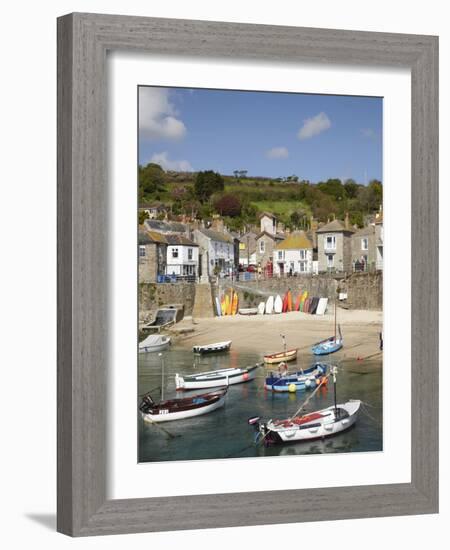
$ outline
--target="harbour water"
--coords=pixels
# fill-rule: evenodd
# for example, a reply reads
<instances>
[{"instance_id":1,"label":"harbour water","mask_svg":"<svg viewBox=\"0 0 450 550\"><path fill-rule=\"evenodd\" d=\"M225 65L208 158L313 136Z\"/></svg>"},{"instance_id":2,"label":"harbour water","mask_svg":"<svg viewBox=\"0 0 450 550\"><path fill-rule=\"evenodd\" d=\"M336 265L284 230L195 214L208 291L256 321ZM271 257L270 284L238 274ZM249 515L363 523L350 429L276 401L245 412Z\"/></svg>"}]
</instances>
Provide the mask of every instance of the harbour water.
<instances>
[{"instance_id":1,"label":"harbour water","mask_svg":"<svg viewBox=\"0 0 450 550\"><path fill-rule=\"evenodd\" d=\"M248 418L257 415L264 420L287 418L293 414L311 392L301 391L294 393L274 393L264 390L264 378L272 369L260 366L255 380L246 383L230 386L224 407L204 416L164 423L160 426L144 423L139 413L139 462L150 462L286 455L382 451L382 361L342 361L339 352L327 358L328 362L338 366L337 401L341 402L351 399L359 399L364 403L355 426L348 431L323 440L266 447L254 444L254 430L247 422ZM192 351L173 346L160 356L156 353L139 354L139 395L150 391L155 401L159 400L161 383L163 383L165 399L196 395L210 390L201 390L186 392L175 392L174 373L187 374L229 367L248 366L261 361L260 355L232 350L228 353L202 357L194 356ZM333 387L331 382L327 387L321 388L310 400L307 407L308 412L324 408L333 404ZM305 355L301 359L301 366L305 368L314 361L312 355L306 360ZM300 364L289 363L289 370L300 368ZM164 374L162 378L162 367L164 362Z\"/></svg>"}]
</instances>

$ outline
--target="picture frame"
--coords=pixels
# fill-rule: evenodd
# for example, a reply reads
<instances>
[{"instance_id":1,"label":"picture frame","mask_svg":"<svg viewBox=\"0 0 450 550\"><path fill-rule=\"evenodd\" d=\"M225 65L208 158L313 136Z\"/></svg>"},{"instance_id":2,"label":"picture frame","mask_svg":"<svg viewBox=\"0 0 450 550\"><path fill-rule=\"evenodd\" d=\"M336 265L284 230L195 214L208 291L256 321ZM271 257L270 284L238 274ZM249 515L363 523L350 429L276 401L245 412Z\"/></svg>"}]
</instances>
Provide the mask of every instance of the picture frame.
<instances>
[{"instance_id":1,"label":"picture frame","mask_svg":"<svg viewBox=\"0 0 450 550\"><path fill-rule=\"evenodd\" d=\"M193 529L434 513L438 512L438 53L438 37L429 36L153 18L75 13L58 18L58 428L57 531L73 536ZM105 392L108 360L108 199L106 147L107 105L106 54L112 50L131 50L141 53L197 57L242 58L254 60L402 67L411 69L412 244L411 389L411 482L392 484L114 500L107 500L107 405Z\"/></svg>"}]
</instances>

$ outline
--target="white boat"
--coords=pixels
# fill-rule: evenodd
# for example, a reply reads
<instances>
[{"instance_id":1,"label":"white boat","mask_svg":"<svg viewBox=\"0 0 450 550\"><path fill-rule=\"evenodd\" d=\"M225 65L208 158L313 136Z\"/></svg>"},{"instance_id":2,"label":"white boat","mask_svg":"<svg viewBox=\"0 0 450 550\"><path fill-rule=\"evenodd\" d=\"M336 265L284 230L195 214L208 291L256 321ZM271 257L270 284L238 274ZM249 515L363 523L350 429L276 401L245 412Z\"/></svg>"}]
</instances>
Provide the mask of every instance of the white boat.
<instances>
[{"instance_id":1,"label":"white boat","mask_svg":"<svg viewBox=\"0 0 450 550\"><path fill-rule=\"evenodd\" d=\"M320 298L319 303L316 310L316 315L324 315L327 308L328 300L328 298Z\"/></svg>"},{"instance_id":2,"label":"white boat","mask_svg":"<svg viewBox=\"0 0 450 550\"><path fill-rule=\"evenodd\" d=\"M206 354L222 352L229 351L232 341L223 341L225 342L220 342L204 345L197 345L192 348L194 353L199 354Z\"/></svg>"},{"instance_id":3,"label":"white boat","mask_svg":"<svg viewBox=\"0 0 450 550\"><path fill-rule=\"evenodd\" d=\"M156 423L184 419L202 415L213 411L223 406L228 388L222 388L217 391L185 398L165 400L155 403L148 393L144 396L139 407L143 420L150 423Z\"/></svg>"},{"instance_id":4,"label":"white boat","mask_svg":"<svg viewBox=\"0 0 450 550\"><path fill-rule=\"evenodd\" d=\"M277 295L275 300L274 303L274 313L278 314L282 313L283 307L283 301L280 295Z\"/></svg>"},{"instance_id":5,"label":"white boat","mask_svg":"<svg viewBox=\"0 0 450 550\"><path fill-rule=\"evenodd\" d=\"M260 302L258 306L258 313L259 315L263 315L265 312L266 303L264 302Z\"/></svg>"},{"instance_id":6,"label":"white boat","mask_svg":"<svg viewBox=\"0 0 450 550\"><path fill-rule=\"evenodd\" d=\"M254 315L258 314L258 308L242 308L238 311L240 315Z\"/></svg>"},{"instance_id":7,"label":"white boat","mask_svg":"<svg viewBox=\"0 0 450 550\"><path fill-rule=\"evenodd\" d=\"M322 410L316 411L312 413L283 420L271 420L262 426L263 433L267 442L274 443L280 442L301 441L327 437L341 432L348 429L356 422L361 401L357 400L351 400L344 403L334 405Z\"/></svg>"},{"instance_id":8,"label":"white boat","mask_svg":"<svg viewBox=\"0 0 450 550\"><path fill-rule=\"evenodd\" d=\"M274 303L274 298L275 297L271 296L267 299L265 307L265 313L267 314L271 314L273 313Z\"/></svg>"},{"instance_id":9,"label":"white boat","mask_svg":"<svg viewBox=\"0 0 450 550\"><path fill-rule=\"evenodd\" d=\"M211 388L221 386L227 386L250 381L254 379L256 375L256 371L260 364L257 364L253 366L244 368L228 368L205 372L192 375L186 375L182 376L177 373L175 377L176 390L186 390L207 388Z\"/></svg>"},{"instance_id":10,"label":"white boat","mask_svg":"<svg viewBox=\"0 0 450 550\"><path fill-rule=\"evenodd\" d=\"M139 343L139 353L143 353L154 352L162 351L168 348L171 342L171 337L164 335L150 335Z\"/></svg>"},{"instance_id":11,"label":"white boat","mask_svg":"<svg viewBox=\"0 0 450 550\"><path fill-rule=\"evenodd\" d=\"M215 300L216 312L217 316L222 316L222 313L220 301L218 297L216 297Z\"/></svg>"}]
</instances>

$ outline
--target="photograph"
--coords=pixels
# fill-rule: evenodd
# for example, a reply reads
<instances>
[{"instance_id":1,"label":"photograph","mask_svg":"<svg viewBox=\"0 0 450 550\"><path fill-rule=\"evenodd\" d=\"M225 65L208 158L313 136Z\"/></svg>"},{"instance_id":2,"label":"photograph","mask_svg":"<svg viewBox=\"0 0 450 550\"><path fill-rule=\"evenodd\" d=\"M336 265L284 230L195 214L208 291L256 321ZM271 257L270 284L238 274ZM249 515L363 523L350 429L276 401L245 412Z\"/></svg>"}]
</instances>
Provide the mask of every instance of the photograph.
<instances>
[{"instance_id":1,"label":"photograph","mask_svg":"<svg viewBox=\"0 0 450 550\"><path fill-rule=\"evenodd\" d=\"M138 374L138 463L383 451L383 97L145 86L137 87L138 105L137 215L138 219Z\"/></svg>"}]
</instances>

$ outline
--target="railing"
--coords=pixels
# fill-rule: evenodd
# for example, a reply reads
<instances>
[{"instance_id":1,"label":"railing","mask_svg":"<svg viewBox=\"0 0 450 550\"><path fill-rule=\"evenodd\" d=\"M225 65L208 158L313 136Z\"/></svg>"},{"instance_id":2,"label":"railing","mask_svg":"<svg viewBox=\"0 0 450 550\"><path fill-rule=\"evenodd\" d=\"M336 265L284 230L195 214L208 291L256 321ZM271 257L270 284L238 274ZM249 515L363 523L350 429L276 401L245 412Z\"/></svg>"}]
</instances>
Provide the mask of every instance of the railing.
<instances>
[{"instance_id":1,"label":"railing","mask_svg":"<svg viewBox=\"0 0 450 550\"><path fill-rule=\"evenodd\" d=\"M166 283L174 283L183 282L196 283L197 281L197 276L195 275L159 275L157 276L157 280L156 282L161 284Z\"/></svg>"}]
</instances>

